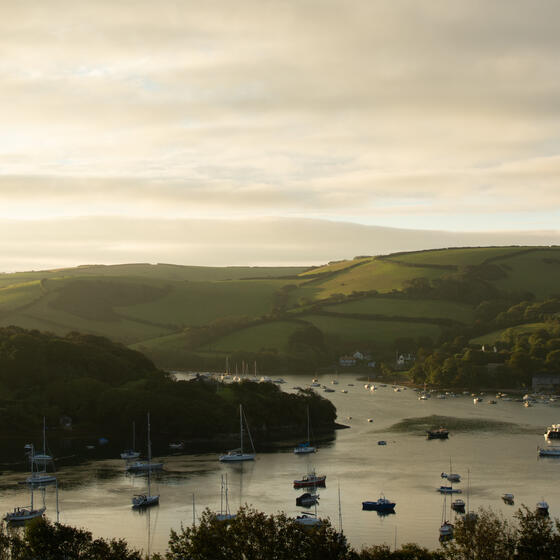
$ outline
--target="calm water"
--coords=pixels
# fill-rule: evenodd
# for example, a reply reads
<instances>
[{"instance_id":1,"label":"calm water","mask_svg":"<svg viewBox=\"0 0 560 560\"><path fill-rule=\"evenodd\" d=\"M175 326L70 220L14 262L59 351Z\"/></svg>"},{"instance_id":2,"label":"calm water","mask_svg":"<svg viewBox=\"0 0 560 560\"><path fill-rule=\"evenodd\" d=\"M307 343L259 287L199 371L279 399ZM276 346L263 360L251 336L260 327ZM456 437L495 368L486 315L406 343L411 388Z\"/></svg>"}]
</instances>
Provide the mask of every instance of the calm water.
<instances>
[{"instance_id":1,"label":"calm water","mask_svg":"<svg viewBox=\"0 0 560 560\"><path fill-rule=\"evenodd\" d=\"M467 468L471 474L470 507L491 506L509 517L522 502L532 508L543 497L549 502L551 516L560 516L560 487L556 482L560 467L560 459L537 459L536 447L544 443L543 433L546 426L560 421L560 408L555 404L525 408L514 402L499 402L494 407L482 402L475 406L471 398L417 400L417 394L410 390L397 393L389 386L370 393L353 375L339 375L335 393L320 393L336 404L339 422L349 425L351 429L337 431L336 440L310 456L295 456L291 450L258 454L257 461L235 465L218 463L216 454L170 456L163 458L165 469L153 482L152 490L160 494L160 505L143 514L130 508L132 494L145 491L146 478L125 475L121 459L101 461L60 469L60 520L64 523L86 528L96 536L123 537L132 545L150 552L165 550L170 529L191 524L193 517L193 493L197 515L206 507L219 511L221 474L228 474L230 507L232 512L245 502L264 512L296 514L295 499L300 492L292 489L292 482L313 467L320 473L327 475L327 487L320 490L319 516L330 518L336 527L339 519L338 483L340 487L343 530L355 548L370 544L415 542L431 548L437 548L444 499L436 490L442 482L440 472L448 471L451 458L454 471L463 475L462 497L466 502ZM432 414L470 418L485 418L532 426L535 433L519 434L497 432L451 433L450 440L427 440L423 436L389 432L388 428L403 418L426 416ZM4 473L0 487L0 506L2 513L29 502L28 491L17 482L22 479L21 473ZM374 512L361 511L361 501L377 499L382 492L397 503L395 515L380 517ZM47 515L56 520L55 492L52 488L46 492ZM516 507L504 505L499 497L507 491L515 495ZM286 390L305 383L304 378L286 376ZM322 376L319 381L330 386L331 376ZM380 438L388 441L388 446L377 446Z\"/></svg>"}]
</instances>

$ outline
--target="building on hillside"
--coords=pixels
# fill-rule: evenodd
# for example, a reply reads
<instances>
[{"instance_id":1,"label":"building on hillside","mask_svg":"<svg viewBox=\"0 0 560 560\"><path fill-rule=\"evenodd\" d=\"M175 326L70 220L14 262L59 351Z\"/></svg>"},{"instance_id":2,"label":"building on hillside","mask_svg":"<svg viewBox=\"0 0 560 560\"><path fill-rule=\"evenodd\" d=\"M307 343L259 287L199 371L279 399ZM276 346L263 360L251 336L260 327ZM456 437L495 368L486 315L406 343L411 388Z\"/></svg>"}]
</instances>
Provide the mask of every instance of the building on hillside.
<instances>
[{"instance_id":1,"label":"building on hillside","mask_svg":"<svg viewBox=\"0 0 560 560\"><path fill-rule=\"evenodd\" d=\"M352 356L355 360L359 361L363 361L365 358L364 353L363 355L360 351L356 351Z\"/></svg>"},{"instance_id":2,"label":"building on hillside","mask_svg":"<svg viewBox=\"0 0 560 560\"><path fill-rule=\"evenodd\" d=\"M414 355L409 353L405 354L403 353L401 354L397 354L396 363L396 367L400 369L403 369L407 367L414 362Z\"/></svg>"},{"instance_id":3,"label":"building on hillside","mask_svg":"<svg viewBox=\"0 0 560 560\"><path fill-rule=\"evenodd\" d=\"M343 367L350 367L356 365L356 359L352 356L346 355L339 357L339 365Z\"/></svg>"}]
</instances>

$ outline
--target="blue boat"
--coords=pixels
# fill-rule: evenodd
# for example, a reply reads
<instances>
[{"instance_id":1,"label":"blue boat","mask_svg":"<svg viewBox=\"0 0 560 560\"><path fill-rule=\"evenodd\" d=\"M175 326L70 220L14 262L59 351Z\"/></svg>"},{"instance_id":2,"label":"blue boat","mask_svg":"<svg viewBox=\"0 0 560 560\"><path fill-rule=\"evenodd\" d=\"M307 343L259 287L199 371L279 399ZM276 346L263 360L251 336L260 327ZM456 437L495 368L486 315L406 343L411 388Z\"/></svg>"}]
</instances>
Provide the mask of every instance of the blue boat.
<instances>
[{"instance_id":1,"label":"blue boat","mask_svg":"<svg viewBox=\"0 0 560 560\"><path fill-rule=\"evenodd\" d=\"M396 504L387 499L383 495L376 501L366 501L362 502L362 509L371 511L371 510L385 513L389 512L393 512Z\"/></svg>"}]
</instances>

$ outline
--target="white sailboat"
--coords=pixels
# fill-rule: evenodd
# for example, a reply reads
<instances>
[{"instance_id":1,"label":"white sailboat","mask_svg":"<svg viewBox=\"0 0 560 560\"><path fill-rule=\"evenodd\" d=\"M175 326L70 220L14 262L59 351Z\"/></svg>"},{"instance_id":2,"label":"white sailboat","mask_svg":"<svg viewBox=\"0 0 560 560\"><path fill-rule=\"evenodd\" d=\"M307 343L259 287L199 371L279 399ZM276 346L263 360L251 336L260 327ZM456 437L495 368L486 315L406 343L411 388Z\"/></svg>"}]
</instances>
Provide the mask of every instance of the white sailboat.
<instances>
[{"instance_id":1,"label":"white sailboat","mask_svg":"<svg viewBox=\"0 0 560 560\"><path fill-rule=\"evenodd\" d=\"M42 466L34 460L35 456L35 452L34 445L31 443L25 445L24 448L27 452L30 459L31 469L31 475L26 480L26 484L33 486L43 486L56 483L58 478L52 473L47 473L46 469L47 463L43 463Z\"/></svg>"},{"instance_id":2,"label":"white sailboat","mask_svg":"<svg viewBox=\"0 0 560 560\"><path fill-rule=\"evenodd\" d=\"M132 498L132 508L137 509L159 504L159 495L151 495L151 470L150 466L151 460L151 450L150 427L150 416L148 412L147 419L148 428L147 426L148 442L147 441L148 452L148 457L147 462L148 466L147 471L147 493L136 495Z\"/></svg>"},{"instance_id":3,"label":"white sailboat","mask_svg":"<svg viewBox=\"0 0 560 560\"><path fill-rule=\"evenodd\" d=\"M446 509L446 495L444 494L443 508L442 513L442 522L439 531L440 536L440 540L444 540L453 539L454 525L446 519L447 514Z\"/></svg>"},{"instance_id":4,"label":"white sailboat","mask_svg":"<svg viewBox=\"0 0 560 560\"><path fill-rule=\"evenodd\" d=\"M300 444L293 450L294 454L299 454L297 455L303 454L316 453L316 447L310 445L310 424L309 407L307 407L307 442Z\"/></svg>"},{"instance_id":5,"label":"white sailboat","mask_svg":"<svg viewBox=\"0 0 560 560\"><path fill-rule=\"evenodd\" d=\"M128 461L133 460L139 458L140 454L139 452L135 450L135 423L133 420L132 425L132 447L124 451L120 455L121 459Z\"/></svg>"},{"instance_id":6,"label":"white sailboat","mask_svg":"<svg viewBox=\"0 0 560 560\"><path fill-rule=\"evenodd\" d=\"M229 451L226 454L219 456L219 462L234 462L254 460L256 455L253 443L249 429L247 424L247 432L251 443L252 453L245 453L243 449L243 412L242 405L239 406L240 422L240 448Z\"/></svg>"},{"instance_id":7,"label":"white sailboat","mask_svg":"<svg viewBox=\"0 0 560 560\"><path fill-rule=\"evenodd\" d=\"M33 453L32 459L35 464L39 466L39 465L46 468L47 465L53 461L53 457L47 453L46 448L46 419L47 418L43 417L43 453Z\"/></svg>"},{"instance_id":8,"label":"white sailboat","mask_svg":"<svg viewBox=\"0 0 560 560\"><path fill-rule=\"evenodd\" d=\"M11 524L26 523L25 522L42 516L46 510L45 506L36 509L34 506L34 491L32 485L31 487L30 506L16 507L12 512L8 512L3 519L8 523Z\"/></svg>"}]
</instances>

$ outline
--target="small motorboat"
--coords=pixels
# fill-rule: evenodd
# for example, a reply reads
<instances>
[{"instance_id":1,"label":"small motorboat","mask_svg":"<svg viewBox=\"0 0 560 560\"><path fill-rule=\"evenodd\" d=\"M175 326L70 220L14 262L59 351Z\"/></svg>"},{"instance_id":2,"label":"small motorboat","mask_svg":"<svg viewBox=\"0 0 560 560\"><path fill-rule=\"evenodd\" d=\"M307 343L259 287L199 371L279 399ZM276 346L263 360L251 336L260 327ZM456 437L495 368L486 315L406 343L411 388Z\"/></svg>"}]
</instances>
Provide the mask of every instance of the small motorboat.
<instances>
[{"instance_id":1,"label":"small motorboat","mask_svg":"<svg viewBox=\"0 0 560 560\"><path fill-rule=\"evenodd\" d=\"M509 505L514 505L514 495L510 493L506 493L502 495L502 499L504 502L505 503Z\"/></svg>"},{"instance_id":2,"label":"small motorboat","mask_svg":"<svg viewBox=\"0 0 560 560\"><path fill-rule=\"evenodd\" d=\"M141 494L135 495L132 499L132 509L139 509L148 507L156 505L159 505L159 495Z\"/></svg>"},{"instance_id":3,"label":"small motorboat","mask_svg":"<svg viewBox=\"0 0 560 560\"><path fill-rule=\"evenodd\" d=\"M449 436L449 431L446 429L442 427L438 428L440 429L431 430L427 430L427 438L430 439L447 439Z\"/></svg>"},{"instance_id":4,"label":"small motorboat","mask_svg":"<svg viewBox=\"0 0 560 560\"><path fill-rule=\"evenodd\" d=\"M367 421L368 423L372 423L373 422L373 418L368 418Z\"/></svg>"},{"instance_id":5,"label":"small motorboat","mask_svg":"<svg viewBox=\"0 0 560 560\"><path fill-rule=\"evenodd\" d=\"M475 397L473 400L473 403L476 404L477 404L483 401L483 398L479 397Z\"/></svg>"},{"instance_id":6,"label":"small motorboat","mask_svg":"<svg viewBox=\"0 0 560 560\"><path fill-rule=\"evenodd\" d=\"M383 446L387 445L387 441L385 440L379 440L377 443L378 445Z\"/></svg>"},{"instance_id":7,"label":"small motorboat","mask_svg":"<svg viewBox=\"0 0 560 560\"><path fill-rule=\"evenodd\" d=\"M310 507L318 503L319 499L319 494L312 494L307 492L296 498L296 505L303 507Z\"/></svg>"},{"instance_id":8,"label":"small motorboat","mask_svg":"<svg viewBox=\"0 0 560 560\"><path fill-rule=\"evenodd\" d=\"M341 392L347 394L348 392L348 390L344 389L342 389Z\"/></svg>"},{"instance_id":9,"label":"small motorboat","mask_svg":"<svg viewBox=\"0 0 560 560\"><path fill-rule=\"evenodd\" d=\"M453 501L451 506L453 510L459 513L464 513L465 511L465 501L459 498L454 500Z\"/></svg>"},{"instance_id":10,"label":"small motorboat","mask_svg":"<svg viewBox=\"0 0 560 560\"><path fill-rule=\"evenodd\" d=\"M454 488L451 486L440 486L438 490L440 493L445 494L462 493L462 491L463 490Z\"/></svg>"},{"instance_id":11,"label":"small motorboat","mask_svg":"<svg viewBox=\"0 0 560 560\"><path fill-rule=\"evenodd\" d=\"M394 511L396 503L389 500L385 498L382 494L377 501L366 501L362 502L362 509L369 511L376 511L386 513Z\"/></svg>"},{"instance_id":12,"label":"small motorboat","mask_svg":"<svg viewBox=\"0 0 560 560\"><path fill-rule=\"evenodd\" d=\"M183 450L185 446L185 443L182 441L176 441L178 442L173 442L169 443L169 448L172 450Z\"/></svg>"},{"instance_id":13,"label":"small motorboat","mask_svg":"<svg viewBox=\"0 0 560 560\"><path fill-rule=\"evenodd\" d=\"M311 471L311 472L304 476L298 480L294 480L293 483L294 488L315 487L325 487L326 483L326 475L316 475L315 471Z\"/></svg>"},{"instance_id":14,"label":"small motorboat","mask_svg":"<svg viewBox=\"0 0 560 560\"><path fill-rule=\"evenodd\" d=\"M549 447L545 448L537 447L538 453L539 456L558 457L560 457L560 446L552 446L554 447Z\"/></svg>"}]
</instances>

